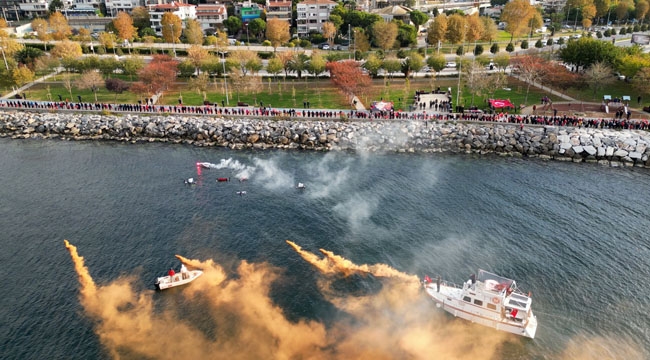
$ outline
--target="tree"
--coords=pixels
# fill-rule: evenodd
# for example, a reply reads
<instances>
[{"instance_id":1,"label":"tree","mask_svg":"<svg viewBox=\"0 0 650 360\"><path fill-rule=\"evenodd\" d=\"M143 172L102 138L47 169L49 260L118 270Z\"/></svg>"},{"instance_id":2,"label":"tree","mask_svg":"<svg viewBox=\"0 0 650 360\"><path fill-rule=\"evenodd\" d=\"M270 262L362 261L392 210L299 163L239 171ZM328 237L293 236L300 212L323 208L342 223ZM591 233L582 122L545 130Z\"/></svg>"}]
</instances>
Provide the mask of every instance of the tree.
<instances>
[{"instance_id":1,"label":"tree","mask_svg":"<svg viewBox=\"0 0 650 360\"><path fill-rule=\"evenodd\" d=\"M564 62L575 65L579 67L588 67L597 62L604 62L611 65L615 64L621 55L621 49L610 42L600 41L596 39L583 37L575 41L569 41L566 46L561 49L559 55Z\"/></svg>"},{"instance_id":2,"label":"tree","mask_svg":"<svg viewBox=\"0 0 650 360\"><path fill-rule=\"evenodd\" d=\"M531 84L540 82L545 72L546 65L540 57L529 55L525 55L517 58L515 63L519 70L519 75L527 84L526 96L524 102L526 104Z\"/></svg>"},{"instance_id":3,"label":"tree","mask_svg":"<svg viewBox=\"0 0 650 360\"><path fill-rule=\"evenodd\" d=\"M330 79L339 90L350 100L358 93L359 89L363 89L369 87L371 83L370 77L362 72L359 64L355 61L349 60L334 62L329 62L327 65L327 69L330 73Z\"/></svg>"},{"instance_id":4,"label":"tree","mask_svg":"<svg viewBox=\"0 0 650 360\"><path fill-rule=\"evenodd\" d=\"M436 54L429 56L427 59L427 65L437 73L438 73L444 69L446 65L446 60L444 56L440 54Z\"/></svg>"},{"instance_id":5,"label":"tree","mask_svg":"<svg viewBox=\"0 0 650 360\"><path fill-rule=\"evenodd\" d=\"M106 50L114 49L116 45L116 38L114 34L105 32L101 32L98 37L98 41Z\"/></svg>"},{"instance_id":6,"label":"tree","mask_svg":"<svg viewBox=\"0 0 650 360\"><path fill-rule=\"evenodd\" d=\"M618 63L617 70L628 78L630 79L636 76L636 75L641 69L646 67L650 67L650 56L643 54L629 55L629 54L620 58Z\"/></svg>"},{"instance_id":7,"label":"tree","mask_svg":"<svg viewBox=\"0 0 650 360\"><path fill-rule=\"evenodd\" d=\"M636 5L636 19L640 21L640 23L643 23L644 18L645 19L649 12L650 8L650 4L645 0L639 0Z\"/></svg>"},{"instance_id":8,"label":"tree","mask_svg":"<svg viewBox=\"0 0 650 360\"><path fill-rule=\"evenodd\" d=\"M287 77L288 73L291 69L291 62L293 58L294 54L293 52L285 51L286 52L281 52L276 54L276 56L280 61L282 64L285 75L285 79Z\"/></svg>"},{"instance_id":9,"label":"tree","mask_svg":"<svg viewBox=\"0 0 650 360\"><path fill-rule=\"evenodd\" d=\"M446 39L453 44L457 44L462 42L466 39L467 29L465 17L457 13L449 16L447 26Z\"/></svg>"},{"instance_id":10,"label":"tree","mask_svg":"<svg viewBox=\"0 0 650 360\"><path fill-rule=\"evenodd\" d=\"M139 82L137 86L132 86L130 90L133 92L140 92L146 95L146 97L166 91L175 81L177 76L177 72L178 62L167 55L154 55L152 60L141 70L138 73Z\"/></svg>"},{"instance_id":11,"label":"tree","mask_svg":"<svg viewBox=\"0 0 650 360\"><path fill-rule=\"evenodd\" d=\"M498 30L496 23L491 18L486 16L481 16L481 20L483 24L483 32L481 35L480 40L484 41L488 41L490 42L497 38Z\"/></svg>"},{"instance_id":12,"label":"tree","mask_svg":"<svg viewBox=\"0 0 650 360\"><path fill-rule=\"evenodd\" d=\"M514 46L512 42L508 43L508 44L505 49L509 53L514 51Z\"/></svg>"},{"instance_id":13,"label":"tree","mask_svg":"<svg viewBox=\"0 0 650 360\"><path fill-rule=\"evenodd\" d=\"M266 37L271 43L275 51L277 47L283 44L288 41L291 37L289 30L289 23L280 19L274 18L268 20L266 27Z\"/></svg>"},{"instance_id":14,"label":"tree","mask_svg":"<svg viewBox=\"0 0 650 360\"><path fill-rule=\"evenodd\" d=\"M141 32L146 29L151 29L150 19L150 15L146 7L142 6L136 6L131 12L131 16L133 21L133 25L138 29L138 34L141 36L145 35Z\"/></svg>"},{"instance_id":15,"label":"tree","mask_svg":"<svg viewBox=\"0 0 650 360\"><path fill-rule=\"evenodd\" d=\"M258 56L256 52L251 50L238 50L231 52L227 60L228 67L239 69L242 76L246 77L249 71L256 71L261 68L261 60Z\"/></svg>"},{"instance_id":16,"label":"tree","mask_svg":"<svg viewBox=\"0 0 650 360\"><path fill-rule=\"evenodd\" d=\"M544 44L541 39L539 39L535 42L534 46L536 46L534 47L540 49L544 47Z\"/></svg>"},{"instance_id":17,"label":"tree","mask_svg":"<svg viewBox=\"0 0 650 360\"><path fill-rule=\"evenodd\" d=\"M600 90L609 86L613 82L614 78L611 74L612 74L612 68L608 65L601 62L597 62L593 64L585 71L584 76L585 81L589 87L593 90L593 98L596 99L596 93Z\"/></svg>"},{"instance_id":18,"label":"tree","mask_svg":"<svg viewBox=\"0 0 650 360\"><path fill-rule=\"evenodd\" d=\"M248 29L259 42L259 39L264 33L266 29L266 22L260 18L258 18L251 20L248 24Z\"/></svg>"},{"instance_id":19,"label":"tree","mask_svg":"<svg viewBox=\"0 0 650 360\"><path fill-rule=\"evenodd\" d=\"M401 69L407 79L412 71L415 73L422 69L424 65L424 61L423 57L416 52L412 52L407 58L402 61Z\"/></svg>"},{"instance_id":20,"label":"tree","mask_svg":"<svg viewBox=\"0 0 650 360\"><path fill-rule=\"evenodd\" d=\"M61 59L66 58L77 58L81 57L83 53L80 45L78 42L74 42L67 40L65 40L60 42L53 48L51 52L51 56Z\"/></svg>"},{"instance_id":21,"label":"tree","mask_svg":"<svg viewBox=\"0 0 650 360\"><path fill-rule=\"evenodd\" d=\"M397 59L394 55L387 57L383 60L382 64L382 68L392 77L392 74L401 71L402 64L401 60Z\"/></svg>"},{"instance_id":22,"label":"tree","mask_svg":"<svg viewBox=\"0 0 650 360\"><path fill-rule=\"evenodd\" d=\"M422 12L418 10L414 10L410 12L409 17L414 26L417 28L424 24L429 20L429 16L425 13Z\"/></svg>"},{"instance_id":23,"label":"tree","mask_svg":"<svg viewBox=\"0 0 650 360\"><path fill-rule=\"evenodd\" d=\"M32 29L37 33L37 38L45 43L45 51L47 51L47 41L50 40L49 27L49 25L47 21L43 19L39 18L36 19L31 22Z\"/></svg>"},{"instance_id":24,"label":"tree","mask_svg":"<svg viewBox=\"0 0 650 360\"><path fill-rule=\"evenodd\" d=\"M225 20L223 21L223 25L225 26L229 33L233 35L237 33L242 27L242 22L240 18L236 16L230 16Z\"/></svg>"},{"instance_id":25,"label":"tree","mask_svg":"<svg viewBox=\"0 0 650 360\"><path fill-rule=\"evenodd\" d=\"M492 54L496 54L500 51L498 43L493 43L491 47L490 46L490 51Z\"/></svg>"},{"instance_id":26,"label":"tree","mask_svg":"<svg viewBox=\"0 0 650 360\"><path fill-rule=\"evenodd\" d=\"M385 52L393 47L397 38L398 32L398 27L396 23L392 22L387 22L382 21L375 23L372 27L372 32L375 44Z\"/></svg>"},{"instance_id":27,"label":"tree","mask_svg":"<svg viewBox=\"0 0 650 360\"><path fill-rule=\"evenodd\" d=\"M19 66L14 68L11 75L13 81L18 87L22 87L24 85L33 81L35 76L34 72L25 66Z\"/></svg>"},{"instance_id":28,"label":"tree","mask_svg":"<svg viewBox=\"0 0 650 360\"><path fill-rule=\"evenodd\" d=\"M632 79L632 85L636 90L645 95L650 94L650 67L640 69L635 75Z\"/></svg>"},{"instance_id":29,"label":"tree","mask_svg":"<svg viewBox=\"0 0 650 360\"><path fill-rule=\"evenodd\" d=\"M110 92L116 93L115 94L115 99L113 100L117 101L117 95L120 94L129 89L129 83L120 79L106 79L105 82L105 88Z\"/></svg>"},{"instance_id":30,"label":"tree","mask_svg":"<svg viewBox=\"0 0 650 360\"><path fill-rule=\"evenodd\" d=\"M297 73L299 79L302 78L302 71L308 70L309 60L310 60L309 56L302 52L300 53L294 53L289 63L290 69Z\"/></svg>"},{"instance_id":31,"label":"tree","mask_svg":"<svg viewBox=\"0 0 650 360\"><path fill-rule=\"evenodd\" d=\"M329 22L333 23L337 30L343 25L344 21L340 15L335 14L331 14L329 20Z\"/></svg>"},{"instance_id":32,"label":"tree","mask_svg":"<svg viewBox=\"0 0 650 360\"><path fill-rule=\"evenodd\" d=\"M317 77L321 74L326 70L326 61L323 57L319 52L313 52L308 67L309 72L315 76L313 77Z\"/></svg>"},{"instance_id":33,"label":"tree","mask_svg":"<svg viewBox=\"0 0 650 360\"><path fill-rule=\"evenodd\" d=\"M207 91L209 83L209 75L206 73L202 73L195 77L190 79L188 82L188 87L195 90L200 94L206 91Z\"/></svg>"},{"instance_id":34,"label":"tree","mask_svg":"<svg viewBox=\"0 0 650 360\"><path fill-rule=\"evenodd\" d=\"M377 76L379 71L382 67L382 59L374 53L370 53L366 59L366 61L363 65L363 68L367 70L373 78Z\"/></svg>"},{"instance_id":35,"label":"tree","mask_svg":"<svg viewBox=\"0 0 650 360\"><path fill-rule=\"evenodd\" d=\"M507 53L499 53L494 56L493 61L496 66L503 71L509 66L510 62L510 55Z\"/></svg>"},{"instance_id":36,"label":"tree","mask_svg":"<svg viewBox=\"0 0 650 360\"><path fill-rule=\"evenodd\" d=\"M75 82L75 86L79 89L89 89L93 92L96 103L98 101L97 96L97 91L104 83L102 76L97 72L92 70L83 73Z\"/></svg>"},{"instance_id":37,"label":"tree","mask_svg":"<svg viewBox=\"0 0 650 360\"><path fill-rule=\"evenodd\" d=\"M397 40L400 47L406 47L413 46L417 44L417 28L412 25L406 24L400 21L395 21L398 25L398 31Z\"/></svg>"},{"instance_id":38,"label":"tree","mask_svg":"<svg viewBox=\"0 0 650 360\"><path fill-rule=\"evenodd\" d=\"M634 10L634 2L631 0L623 0L618 3L618 4L615 9L616 16L618 21L621 21L627 18L630 11Z\"/></svg>"},{"instance_id":39,"label":"tree","mask_svg":"<svg viewBox=\"0 0 650 360\"><path fill-rule=\"evenodd\" d=\"M36 60L40 57L44 55L44 52L40 49L28 46L25 46L14 54L14 57L18 63L26 66L31 69L34 69L34 65Z\"/></svg>"},{"instance_id":40,"label":"tree","mask_svg":"<svg viewBox=\"0 0 650 360\"><path fill-rule=\"evenodd\" d=\"M210 55L207 49L202 46L198 45L192 45L187 51L187 57L194 66L195 67L195 71L199 72L199 69L203 62L207 60Z\"/></svg>"},{"instance_id":41,"label":"tree","mask_svg":"<svg viewBox=\"0 0 650 360\"><path fill-rule=\"evenodd\" d=\"M337 29L333 22L325 22L322 27L322 31L323 35L328 41L331 44L333 41L335 34L336 36Z\"/></svg>"},{"instance_id":42,"label":"tree","mask_svg":"<svg viewBox=\"0 0 650 360\"><path fill-rule=\"evenodd\" d=\"M58 9L63 9L64 7L62 0L52 0L49 5L48 8L49 13L52 14L58 11Z\"/></svg>"},{"instance_id":43,"label":"tree","mask_svg":"<svg viewBox=\"0 0 650 360\"><path fill-rule=\"evenodd\" d=\"M276 78L278 74L282 71L284 67L282 62L280 58L276 57L272 57L274 58L269 59L266 70L269 74L273 75L274 78Z\"/></svg>"},{"instance_id":44,"label":"tree","mask_svg":"<svg viewBox=\"0 0 650 360\"><path fill-rule=\"evenodd\" d=\"M446 36L448 24L448 20L446 15L442 14L434 18L434 21L430 23L427 32L427 42L432 45L435 45L446 40Z\"/></svg>"},{"instance_id":45,"label":"tree","mask_svg":"<svg viewBox=\"0 0 650 360\"><path fill-rule=\"evenodd\" d=\"M194 19L187 19L185 29L182 33L185 35L186 43L194 45L202 45L204 40L204 35L203 30L199 21Z\"/></svg>"},{"instance_id":46,"label":"tree","mask_svg":"<svg viewBox=\"0 0 650 360\"><path fill-rule=\"evenodd\" d=\"M162 17L161 22L162 32L162 36L165 42L174 44L179 42L180 37L182 33L182 23L180 18L176 15L170 12L165 12Z\"/></svg>"},{"instance_id":47,"label":"tree","mask_svg":"<svg viewBox=\"0 0 650 360\"><path fill-rule=\"evenodd\" d=\"M133 24L133 20L130 15L125 12L119 11L115 19L113 20L113 24L115 28L120 39L131 41L135 35L137 30Z\"/></svg>"},{"instance_id":48,"label":"tree","mask_svg":"<svg viewBox=\"0 0 650 360\"><path fill-rule=\"evenodd\" d=\"M363 30L356 28L353 30L354 36L354 45L357 51L361 53L364 53L370 50L371 46L370 47L370 42L367 35ZM355 55L355 60L356 58L356 53Z\"/></svg>"},{"instance_id":49,"label":"tree","mask_svg":"<svg viewBox=\"0 0 650 360\"><path fill-rule=\"evenodd\" d=\"M465 17L467 26L466 41L476 41L480 39L484 33L483 22L477 13L470 16Z\"/></svg>"},{"instance_id":50,"label":"tree","mask_svg":"<svg viewBox=\"0 0 650 360\"><path fill-rule=\"evenodd\" d=\"M115 71L121 67L121 63L113 57L103 57L105 58L100 58L97 65L97 69L105 76L110 77Z\"/></svg>"},{"instance_id":51,"label":"tree","mask_svg":"<svg viewBox=\"0 0 650 360\"><path fill-rule=\"evenodd\" d=\"M537 12L528 0L512 0L505 5L501 14L501 21L507 23L505 30L511 34L511 42L515 36L520 36L528 31L530 25L529 21Z\"/></svg>"},{"instance_id":52,"label":"tree","mask_svg":"<svg viewBox=\"0 0 650 360\"><path fill-rule=\"evenodd\" d=\"M49 20L49 27L51 31L51 35L54 40L62 40L66 38L72 34L71 28L68 24L67 19L58 11L50 15Z\"/></svg>"},{"instance_id":53,"label":"tree","mask_svg":"<svg viewBox=\"0 0 650 360\"><path fill-rule=\"evenodd\" d=\"M123 72L123 74L129 76L132 80L132 77L136 75L145 65L144 59L142 57L134 56L130 56L123 60L120 66Z\"/></svg>"}]
</instances>

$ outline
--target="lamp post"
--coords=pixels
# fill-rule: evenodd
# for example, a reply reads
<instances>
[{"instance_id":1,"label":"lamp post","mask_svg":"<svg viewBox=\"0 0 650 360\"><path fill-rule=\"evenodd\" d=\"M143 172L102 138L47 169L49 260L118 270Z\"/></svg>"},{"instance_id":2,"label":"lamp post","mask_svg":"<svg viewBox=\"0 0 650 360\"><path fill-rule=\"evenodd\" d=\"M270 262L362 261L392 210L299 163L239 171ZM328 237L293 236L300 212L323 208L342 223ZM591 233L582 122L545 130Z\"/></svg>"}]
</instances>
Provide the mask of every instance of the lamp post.
<instances>
[{"instance_id":1,"label":"lamp post","mask_svg":"<svg viewBox=\"0 0 650 360\"><path fill-rule=\"evenodd\" d=\"M171 24L171 23L167 25L170 27L171 31L172 40L172 44L174 56L176 58L177 56L175 48L175 44L174 29L174 24Z\"/></svg>"},{"instance_id":2,"label":"lamp post","mask_svg":"<svg viewBox=\"0 0 650 360\"><path fill-rule=\"evenodd\" d=\"M4 45L3 43L1 47L0 45L0 49L2 52L3 59L7 70L9 70L8 64L7 61L4 50Z\"/></svg>"},{"instance_id":3,"label":"lamp post","mask_svg":"<svg viewBox=\"0 0 650 360\"><path fill-rule=\"evenodd\" d=\"M114 53L115 57L116 56L116 52L115 47L116 46L114 36L114 34L111 30L109 33L111 38L110 41L111 39L111 43Z\"/></svg>"}]
</instances>

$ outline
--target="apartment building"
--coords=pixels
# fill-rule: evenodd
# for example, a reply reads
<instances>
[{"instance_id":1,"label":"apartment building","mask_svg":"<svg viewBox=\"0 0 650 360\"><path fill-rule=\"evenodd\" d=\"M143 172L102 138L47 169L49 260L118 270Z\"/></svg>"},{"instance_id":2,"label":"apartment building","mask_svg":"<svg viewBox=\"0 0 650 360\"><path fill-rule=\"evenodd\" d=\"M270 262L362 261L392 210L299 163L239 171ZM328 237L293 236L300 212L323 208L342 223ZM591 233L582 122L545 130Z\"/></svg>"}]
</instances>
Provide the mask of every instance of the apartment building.
<instances>
[{"instance_id":1,"label":"apartment building","mask_svg":"<svg viewBox=\"0 0 650 360\"><path fill-rule=\"evenodd\" d=\"M270 19L275 18L287 21L291 24L292 18L292 1L274 0L266 0L266 16L267 20Z\"/></svg>"},{"instance_id":2,"label":"apartment building","mask_svg":"<svg viewBox=\"0 0 650 360\"><path fill-rule=\"evenodd\" d=\"M106 9L108 16L115 17L118 12L122 11L127 13L131 12L133 8L140 6L145 6L145 0L105 0ZM90 0L83 0L86 1L92 1Z\"/></svg>"},{"instance_id":3,"label":"apartment building","mask_svg":"<svg viewBox=\"0 0 650 360\"><path fill-rule=\"evenodd\" d=\"M175 2L167 4L149 5L149 10L151 26L157 34L162 34L162 27L161 23L164 13L170 12L179 17L183 22L187 19L196 19L196 5L187 4Z\"/></svg>"},{"instance_id":4,"label":"apartment building","mask_svg":"<svg viewBox=\"0 0 650 360\"><path fill-rule=\"evenodd\" d=\"M223 27L223 21L227 19L227 10L225 5L216 3L214 4L198 4L196 8L196 18L201 25L203 31L206 32L206 30L214 31Z\"/></svg>"},{"instance_id":5,"label":"apartment building","mask_svg":"<svg viewBox=\"0 0 650 360\"><path fill-rule=\"evenodd\" d=\"M297 33L299 37L305 36L312 32L317 32L322 33L322 24L328 21L332 10L336 7L337 3L329 0L305 0L297 4Z\"/></svg>"}]
</instances>

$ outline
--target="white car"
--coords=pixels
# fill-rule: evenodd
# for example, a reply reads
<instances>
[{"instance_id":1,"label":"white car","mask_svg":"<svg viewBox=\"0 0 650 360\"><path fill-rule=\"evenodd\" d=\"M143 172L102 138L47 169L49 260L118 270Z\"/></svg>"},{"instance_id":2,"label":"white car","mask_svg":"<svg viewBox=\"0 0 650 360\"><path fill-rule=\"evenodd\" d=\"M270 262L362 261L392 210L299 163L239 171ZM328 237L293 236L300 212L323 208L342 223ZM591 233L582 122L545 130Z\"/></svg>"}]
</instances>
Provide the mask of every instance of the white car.
<instances>
[{"instance_id":1,"label":"white car","mask_svg":"<svg viewBox=\"0 0 650 360\"><path fill-rule=\"evenodd\" d=\"M615 77L619 80L625 80L626 78L626 76L618 72L614 73Z\"/></svg>"},{"instance_id":2,"label":"white car","mask_svg":"<svg viewBox=\"0 0 650 360\"><path fill-rule=\"evenodd\" d=\"M455 62L451 61L449 62L447 62L446 67L451 68L456 68L456 66L457 66Z\"/></svg>"}]
</instances>

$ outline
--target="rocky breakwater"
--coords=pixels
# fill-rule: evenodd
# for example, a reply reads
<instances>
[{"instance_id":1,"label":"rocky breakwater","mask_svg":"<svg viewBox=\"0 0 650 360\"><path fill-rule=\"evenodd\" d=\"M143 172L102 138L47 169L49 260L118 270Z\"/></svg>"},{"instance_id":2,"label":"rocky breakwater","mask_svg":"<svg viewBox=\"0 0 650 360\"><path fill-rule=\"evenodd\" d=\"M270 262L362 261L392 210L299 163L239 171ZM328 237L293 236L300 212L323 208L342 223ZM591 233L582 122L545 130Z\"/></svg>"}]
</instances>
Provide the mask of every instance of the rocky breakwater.
<instances>
[{"instance_id":1,"label":"rocky breakwater","mask_svg":"<svg viewBox=\"0 0 650 360\"><path fill-rule=\"evenodd\" d=\"M415 152L451 152L524 156L578 162L594 162L615 166L650 166L650 136L643 131L527 126L522 129L517 124L485 123L402 121L373 121L351 122L332 121L259 119L228 119L212 117L170 116L156 115L150 116L20 112L3 110L0 114L0 135L15 138L55 138L71 140L106 140L132 142L164 142L188 144L199 146L220 146L235 149L255 148L260 149L275 148L286 149L380 151Z\"/></svg>"}]
</instances>

